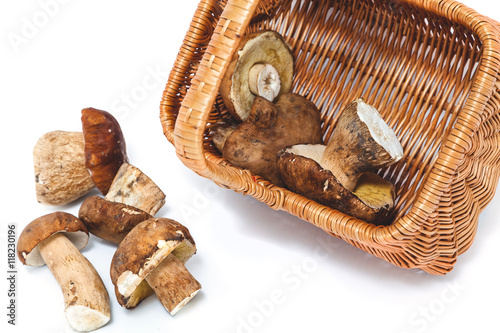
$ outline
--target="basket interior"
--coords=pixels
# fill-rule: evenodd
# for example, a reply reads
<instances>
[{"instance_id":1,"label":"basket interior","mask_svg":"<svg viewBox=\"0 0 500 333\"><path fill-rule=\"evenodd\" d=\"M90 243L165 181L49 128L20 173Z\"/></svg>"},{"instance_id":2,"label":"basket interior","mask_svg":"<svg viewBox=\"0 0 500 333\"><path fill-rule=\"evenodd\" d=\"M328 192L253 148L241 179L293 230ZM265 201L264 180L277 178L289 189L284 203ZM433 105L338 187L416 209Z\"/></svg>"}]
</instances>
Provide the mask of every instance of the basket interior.
<instances>
[{"instance_id":1,"label":"basket interior","mask_svg":"<svg viewBox=\"0 0 500 333\"><path fill-rule=\"evenodd\" d=\"M380 175L395 184L397 191L396 206L387 223L402 217L410 210L428 171L433 167L441 145L451 130L470 92L482 53L482 43L476 35L464 27L401 1L387 0L324 1L300 0L266 1L267 7L255 15L247 32L269 29L280 32L292 47L295 59L295 77L292 91L313 100L322 113L324 140L328 141L342 108L356 98L361 97L378 109L383 117L395 131L405 150L405 156L400 163L380 171ZM209 117L204 145L208 154L220 157L220 153L212 145L209 126L222 117L230 117L219 95ZM195 64L192 68L193 76L197 68Z\"/></svg>"}]
</instances>

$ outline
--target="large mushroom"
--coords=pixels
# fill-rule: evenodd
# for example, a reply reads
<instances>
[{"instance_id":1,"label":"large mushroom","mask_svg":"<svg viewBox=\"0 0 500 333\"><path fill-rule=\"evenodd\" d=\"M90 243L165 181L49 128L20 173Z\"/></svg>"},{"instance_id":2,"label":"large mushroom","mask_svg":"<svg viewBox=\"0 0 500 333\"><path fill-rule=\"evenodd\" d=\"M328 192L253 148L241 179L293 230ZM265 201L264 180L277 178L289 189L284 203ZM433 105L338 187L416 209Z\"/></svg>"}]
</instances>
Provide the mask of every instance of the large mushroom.
<instances>
[{"instance_id":1,"label":"large mushroom","mask_svg":"<svg viewBox=\"0 0 500 333\"><path fill-rule=\"evenodd\" d=\"M376 169L393 164L400 160L403 155L403 149L392 129L386 124L376 109L366 103L361 99L357 99L346 107L341 115L327 146L323 145L294 145L281 150L278 155L277 165L281 175L288 188L297 193L349 215L378 224L385 224L384 218L394 205L395 191L393 184L373 173Z\"/></svg>"},{"instance_id":2,"label":"large mushroom","mask_svg":"<svg viewBox=\"0 0 500 333\"><path fill-rule=\"evenodd\" d=\"M394 185L371 172L364 173L359 179L353 191L348 190L340 184L332 172L319 163L326 148L326 145L296 145L283 149L278 155L277 164L284 181L290 190L324 205L365 221L379 224L383 223L383 219L394 205L395 193Z\"/></svg>"},{"instance_id":3,"label":"large mushroom","mask_svg":"<svg viewBox=\"0 0 500 333\"><path fill-rule=\"evenodd\" d=\"M123 239L137 224L153 217L157 212L165 203L165 195L161 190L150 178L137 168L125 162L118 171L105 198L97 196L92 196L85 199L80 208L79 213L79 217L87 227L89 232L103 239L119 244Z\"/></svg>"},{"instance_id":4,"label":"large mushroom","mask_svg":"<svg viewBox=\"0 0 500 333\"><path fill-rule=\"evenodd\" d=\"M272 102L278 97L291 89L293 77L293 57L290 46L279 33L272 31L262 31L243 36L227 70L221 82L220 93L225 105L234 118L242 121L247 119L250 113L251 107L256 96L261 96Z\"/></svg>"},{"instance_id":5,"label":"large mushroom","mask_svg":"<svg viewBox=\"0 0 500 333\"><path fill-rule=\"evenodd\" d=\"M112 260L110 273L112 281L115 286L115 293L119 304L128 309L133 309L146 297L150 295L151 287L160 301L170 314L174 315L198 293L201 288L200 284L189 272L184 265L189 258L196 252L195 243L187 228L174 220L163 218L154 218L142 222L132 229L120 244Z\"/></svg>"},{"instance_id":6,"label":"large mushroom","mask_svg":"<svg viewBox=\"0 0 500 333\"><path fill-rule=\"evenodd\" d=\"M359 178L363 173L392 165L400 160L403 156L403 149L393 130L387 125L376 108L364 102L363 98L358 98L345 107L329 140L325 151L321 159L321 164L332 172L338 181L347 189L352 191L355 187Z\"/></svg>"},{"instance_id":7,"label":"large mushroom","mask_svg":"<svg viewBox=\"0 0 500 333\"><path fill-rule=\"evenodd\" d=\"M234 165L247 169L254 173L263 177L274 184L280 186L285 186L276 165L276 155L283 148L291 145L305 143L317 144L322 143L321 120L319 111L311 101L297 94L287 93L280 96L276 105L261 97L255 97L250 114L247 120L239 125L224 142L223 157Z\"/></svg>"},{"instance_id":8,"label":"large mushroom","mask_svg":"<svg viewBox=\"0 0 500 333\"><path fill-rule=\"evenodd\" d=\"M110 320L110 307L108 293L100 277L93 266L79 251L87 245L89 236L85 225L77 218L71 214L60 212L56 212L38 218L31 222L22 232L19 238L17 248L19 260L25 265L34 266L42 266L46 264L49 268L60 286L64 297L65 313L69 325L75 330L85 332L100 328Z\"/></svg>"},{"instance_id":9,"label":"large mushroom","mask_svg":"<svg viewBox=\"0 0 500 333\"><path fill-rule=\"evenodd\" d=\"M106 194L113 179L121 164L128 161L124 138L120 126L114 117L108 112L91 108L82 109L82 126L83 132L74 132L54 131L43 135L37 142L33 151L36 191L37 199L40 203L48 205L63 205L76 200L87 193L96 186L102 193Z\"/></svg>"}]
</instances>

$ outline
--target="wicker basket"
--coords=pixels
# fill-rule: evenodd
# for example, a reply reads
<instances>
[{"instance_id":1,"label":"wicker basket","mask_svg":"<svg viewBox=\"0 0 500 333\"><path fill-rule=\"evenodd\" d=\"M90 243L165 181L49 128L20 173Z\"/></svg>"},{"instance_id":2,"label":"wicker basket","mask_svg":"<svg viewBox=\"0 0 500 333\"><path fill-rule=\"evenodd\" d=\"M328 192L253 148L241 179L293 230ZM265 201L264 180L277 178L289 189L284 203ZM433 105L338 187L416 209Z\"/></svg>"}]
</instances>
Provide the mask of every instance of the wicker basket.
<instances>
[{"instance_id":1,"label":"wicker basket","mask_svg":"<svg viewBox=\"0 0 500 333\"><path fill-rule=\"evenodd\" d=\"M452 270L458 256L470 247L477 229L478 216L494 195L500 171L500 84L497 80L500 63L500 33L496 22L454 1L436 0L201 0L170 75L161 104L161 120L166 137L175 146L177 155L188 168L222 186L252 196L273 208L284 210L376 256L403 268L419 268L432 274L445 274ZM326 143L335 125L339 112L347 103L360 96L380 110L383 117L393 127L405 150L405 156L401 162L378 173L395 184L398 198L388 226L376 226L346 215L272 184L248 171L235 167L224 160L211 143L210 126L220 118L229 116L218 93L220 82L242 34L269 28L280 32L293 48L296 61L293 91L311 99L322 112L324 138Z\"/></svg>"}]
</instances>

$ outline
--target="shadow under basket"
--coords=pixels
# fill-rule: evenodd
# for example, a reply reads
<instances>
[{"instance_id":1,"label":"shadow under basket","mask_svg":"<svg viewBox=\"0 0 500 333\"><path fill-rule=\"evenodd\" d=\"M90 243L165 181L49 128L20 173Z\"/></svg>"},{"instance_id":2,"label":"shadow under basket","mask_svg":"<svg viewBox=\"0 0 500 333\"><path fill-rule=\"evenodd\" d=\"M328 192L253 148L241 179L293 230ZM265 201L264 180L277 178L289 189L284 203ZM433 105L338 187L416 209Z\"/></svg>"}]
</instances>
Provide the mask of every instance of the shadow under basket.
<instances>
[{"instance_id":1,"label":"shadow under basket","mask_svg":"<svg viewBox=\"0 0 500 333\"><path fill-rule=\"evenodd\" d=\"M500 173L500 85L499 81L500 51L498 23L457 2L446 0L294 0L219 0L201 0L196 11L169 77L160 107L160 116L165 135L175 147L177 155L188 168L224 187L252 196L274 209L284 210L365 251L403 268L419 268L431 274L445 274L452 270L458 256L471 246L476 232L479 214L493 198ZM327 143L342 108L356 98L361 97L378 109L385 120L395 131L405 151L404 158L397 164L379 171L380 175L395 184L397 195L395 207L387 221L388 226L377 226L349 216L270 183L257 175L232 165L223 159L212 143L210 128L218 119L230 117L219 94L220 83L242 36L248 33L268 29L280 32L292 47L295 60L295 72L292 91L306 97L315 103L321 112L324 138Z\"/></svg>"}]
</instances>

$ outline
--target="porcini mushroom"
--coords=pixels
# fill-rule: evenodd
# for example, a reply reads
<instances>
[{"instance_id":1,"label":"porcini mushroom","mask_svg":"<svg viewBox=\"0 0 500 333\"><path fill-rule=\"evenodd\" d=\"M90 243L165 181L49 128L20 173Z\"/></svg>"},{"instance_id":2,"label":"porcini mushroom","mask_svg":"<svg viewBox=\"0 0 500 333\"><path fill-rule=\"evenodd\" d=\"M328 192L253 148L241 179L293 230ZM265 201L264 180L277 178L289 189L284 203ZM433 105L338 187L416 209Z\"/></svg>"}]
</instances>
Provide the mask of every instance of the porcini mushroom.
<instances>
[{"instance_id":1,"label":"porcini mushroom","mask_svg":"<svg viewBox=\"0 0 500 333\"><path fill-rule=\"evenodd\" d=\"M157 212L165 203L165 195L161 190L150 178L137 168L125 162L118 171L105 198L94 196L85 199L80 208L79 213L79 217L84 223L91 233L103 239L119 244L128 233L139 223L153 217Z\"/></svg>"},{"instance_id":2,"label":"porcini mushroom","mask_svg":"<svg viewBox=\"0 0 500 333\"><path fill-rule=\"evenodd\" d=\"M118 302L127 309L135 308L148 294L150 285L160 301L170 314L174 315L202 289L200 284L189 272L184 265L189 258L196 252L195 242L186 228L174 220L163 218L154 218L142 222L132 229L120 244L112 260L110 273L112 281L115 286L115 292Z\"/></svg>"},{"instance_id":3,"label":"porcini mushroom","mask_svg":"<svg viewBox=\"0 0 500 333\"><path fill-rule=\"evenodd\" d=\"M79 251L86 246L88 239L88 231L80 220L71 214L60 212L56 212L38 218L31 222L22 232L19 238L17 250L19 259L23 264L31 266L42 266L46 263L60 286L63 294L65 306L65 315L70 326L77 331L87 332L100 328L110 320L110 309L108 293L100 277L93 266Z\"/></svg>"},{"instance_id":4,"label":"porcini mushroom","mask_svg":"<svg viewBox=\"0 0 500 333\"><path fill-rule=\"evenodd\" d=\"M403 149L393 130L387 125L376 108L364 102L363 98L358 98L346 106L338 120L337 124L328 142L327 147L321 159L321 165L330 170L337 180L349 191L353 191L360 176L366 172L392 165L400 160L403 156Z\"/></svg>"},{"instance_id":5,"label":"porcini mushroom","mask_svg":"<svg viewBox=\"0 0 500 333\"><path fill-rule=\"evenodd\" d=\"M85 164L96 186L104 196L106 195L113 180L118 170L122 164L128 162L125 141L121 128L115 118L108 112L92 108L87 108L82 110L82 115L81 119L85 145Z\"/></svg>"},{"instance_id":6,"label":"porcini mushroom","mask_svg":"<svg viewBox=\"0 0 500 333\"><path fill-rule=\"evenodd\" d=\"M279 151L277 165L282 177L290 190L331 208L338 210L346 214L372 223L379 224L385 223L384 218L394 205L395 191L393 184L370 172L363 173L359 178L353 191L346 189L336 178L332 172L321 163L321 158L324 154L326 145L295 145Z\"/></svg>"},{"instance_id":7,"label":"porcini mushroom","mask_svg":"<svg viewBox=\"0 0 500 333\"><path fill-rule=\"evenodd\" d=\"M248 118L253 101L256 96L261 96L272 102L279 96L291 90L293 76L293 58L290 47L279 33L272 31L263 31L246 35L242 39L221 82L220 93L226 107L235 118L242 121Z\"/></svg>"},{"instance_id":8,"label":"porcini mushroom","mask_svg":"<svg viewBox=\"0 0 500 333\"><path fill-rule=\"evenodd\" d=\"M276 165L276 155L284 147L296 144L305 143L317 144L322 143L321 122L319 111L311 101L299 95L292 93L287 93L280 96L276 104L272 103L261 97L256 97L252 106L251 112L247 120L238 126L225 141L223 151L223 157L234 165L247 169L254 173L263 177L274 184L280 186L285 186Z\"/></svg>"},{"instance_id":9,"label":"porcini mushroom","mask_svg":"<svg viewBox=\"0 0 500 333\"><path fill-rule=\"evenodd\" d=\"M86 194L97 185L98 189L105 195L121 164L128 161L123 134L119 125L115 118L108 112L91 108L82 109L82 125L83 133L75 132L53 131L42 136L37 142L34 148L33 155L37 201L47 205L63 205L71 202Z\"/></svg>"},{"instance_id":10,"label":"porcini mushroom","mask_svg":"<svg viewBox=\"0 0 500 333\"><path fill-rule=\"evenodd\" d=\"M128 233L139 223L153 217L148 213L135 207L121 203L112 202L98 196L92 196L85 199L80 208L78 215L89 231L89 232L98 237L114 243L119 244Z\"/></svg>"}]
</instances>

